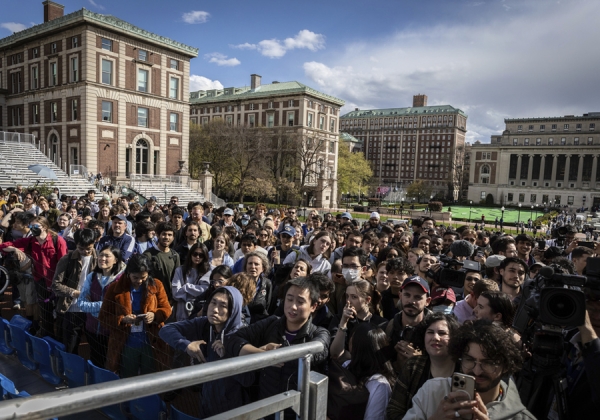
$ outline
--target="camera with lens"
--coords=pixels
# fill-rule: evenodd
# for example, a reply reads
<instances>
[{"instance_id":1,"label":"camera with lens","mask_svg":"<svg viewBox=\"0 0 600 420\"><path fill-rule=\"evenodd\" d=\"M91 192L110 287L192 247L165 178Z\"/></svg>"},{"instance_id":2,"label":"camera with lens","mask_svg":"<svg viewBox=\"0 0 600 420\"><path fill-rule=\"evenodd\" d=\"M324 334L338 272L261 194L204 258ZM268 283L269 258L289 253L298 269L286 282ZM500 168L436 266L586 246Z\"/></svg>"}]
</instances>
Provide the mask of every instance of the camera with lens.
<instances>
[{"instance_id":1,"label":"camera with lens","mask_svg":"<svg viewBox=\"0 0 600 420\"><path fill-rule=\"evenodd\" d=\"M441 269L436 272L429 270L426 275L435 281L434 282L444 287L462 288L465 280L467 271L480 271L480 266L479 262L469 260L461 261L449 257L441 256L440 259L440 263Z\"/></svg>"}]
</instances>

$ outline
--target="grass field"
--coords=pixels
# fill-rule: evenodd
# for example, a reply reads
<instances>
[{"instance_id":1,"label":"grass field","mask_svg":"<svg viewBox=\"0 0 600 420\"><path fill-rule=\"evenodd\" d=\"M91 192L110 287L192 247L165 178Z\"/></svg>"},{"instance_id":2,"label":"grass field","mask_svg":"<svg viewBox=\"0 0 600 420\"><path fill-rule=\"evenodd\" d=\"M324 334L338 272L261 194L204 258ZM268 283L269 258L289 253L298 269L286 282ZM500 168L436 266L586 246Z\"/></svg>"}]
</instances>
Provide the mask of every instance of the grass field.
<instances>
[{"instance_id":1,"label":"grass field","mask_svg":"<svg viewBox=\"0 0 600 420\"><path fill-rule=\"evenodd\" d=\"M499 220L502 216L502 211L498 208L485 208L471 207L471 222L480 222L482 214L485 215L485 221L487 225L492 224L493 226L496 216ZM528 207L523 207L520 212L520 220L526 222L531 217L533 221L538 217L544 214L542 209L538 209L537 214L534 207L532 212L530 206ZM469 219L470 208L467 206L451 206L451 210L453 219ZM504 223L516 223L519 219L519 213L518 209L506 209L504 212ZM444 207L443 210L447 211L448 207Z\"/></svg>"}]
</instances>

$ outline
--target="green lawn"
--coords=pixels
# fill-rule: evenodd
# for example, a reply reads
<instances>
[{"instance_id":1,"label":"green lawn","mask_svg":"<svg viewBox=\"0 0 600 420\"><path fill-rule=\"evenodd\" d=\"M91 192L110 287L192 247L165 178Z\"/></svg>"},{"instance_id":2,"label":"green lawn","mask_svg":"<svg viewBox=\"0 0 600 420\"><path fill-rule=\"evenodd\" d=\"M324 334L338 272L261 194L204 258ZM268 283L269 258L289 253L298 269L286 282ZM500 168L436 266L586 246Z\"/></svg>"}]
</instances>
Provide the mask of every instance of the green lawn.
<instances>
[{"instance_id":1,"label":"green lawn","mask_svg":"<svg viewBox=\"0 0 600 420\"><path fill-rule=\"evenodd\" d=\"M481 208L473 206L471 209L471 221L476 222L481 221L482 214L485 215L485 221L487 225L494 223L496 216L499 220L502 216L502 211L498 208L489 208L483 207ZM451 206L450 205L453 219L457 219L458 218L467 220L469 217L470 208L467 206ZM538 217L544 214L542 209L538 208L537 215L536 214L535 207L532 213L530 205L529 207L523 207L520 212L520 220L526 222L531 216L534 221ZM510 208L504 210L504 223L516 223L519 219L519 210ZM442 210L447 211L448 207L446 205Z\"/></svg>"}]
</instances>

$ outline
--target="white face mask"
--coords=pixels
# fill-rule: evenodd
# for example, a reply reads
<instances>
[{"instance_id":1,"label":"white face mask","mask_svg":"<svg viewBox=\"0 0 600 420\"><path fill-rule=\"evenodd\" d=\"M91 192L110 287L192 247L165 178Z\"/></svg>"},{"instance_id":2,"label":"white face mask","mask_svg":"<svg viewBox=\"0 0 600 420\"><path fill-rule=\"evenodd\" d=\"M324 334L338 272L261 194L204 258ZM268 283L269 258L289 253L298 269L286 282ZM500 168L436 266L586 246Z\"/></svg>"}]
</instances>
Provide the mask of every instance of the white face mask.
<instances>
[{"instance_id":1,"label":"white face mask","mask_svg":"<svg viewBox=\"0 0 600 420\"><path fill-rule=\"evenodd\" d=\"M360 277L360 270L358 269L343 268L342 271L342 275L343 275L345 279L347 284L349 285L354 281L359 279Z\"/></svg>"}]
</instances>

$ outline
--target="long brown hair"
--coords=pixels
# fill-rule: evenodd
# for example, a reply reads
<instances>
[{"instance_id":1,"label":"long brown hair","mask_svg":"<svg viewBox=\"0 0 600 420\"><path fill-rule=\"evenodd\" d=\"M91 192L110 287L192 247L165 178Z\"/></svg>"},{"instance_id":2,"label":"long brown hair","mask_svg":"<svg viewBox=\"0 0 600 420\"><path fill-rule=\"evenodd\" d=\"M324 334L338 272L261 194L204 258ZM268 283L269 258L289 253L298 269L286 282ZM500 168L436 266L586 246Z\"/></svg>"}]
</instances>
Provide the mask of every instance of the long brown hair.
<instances>
[{"instance_id":1,"label":"long brown hair","mask_svg":"<svg viewBox=\"0 0 600 420\"><path fill-rule=\"evenodd\" d=\"M312 256L315 252L314 249L314 245L316 241L325 236L327 236L331 241L332 245L323 253L323 257L329 260L334 242L335 242L335 240L328 231L324 230L315 235L315 236L311 241L310 245L306 248L307 253Z\"/></svg>"},{"instance_id":2,"label":"long brown hair","mask_svg":"<svg viewBox=\"0 0 600 420\"><path fill-rule=\"evenodd\" d=\"M48 235L52 235L50 236L55 237L59 234L50 228L50 225L46 217L40 216L36 216L36 217L32 219L31 223L37 222L38 223L47 230Z\"/></svg>"},{"instance_id":3,"label":"long brown hair","mask_svg":"<svg viewBox=\"0 0 600 420\"><path fill-rule=\"evenodd\" d=\"M244 272L242 272L232 276L228 281L228 286L232 286L239 290L243 298L243 305L246 306L253 300L256 292L256 283L252 276Z\"/></svg>"}]
</instances>

